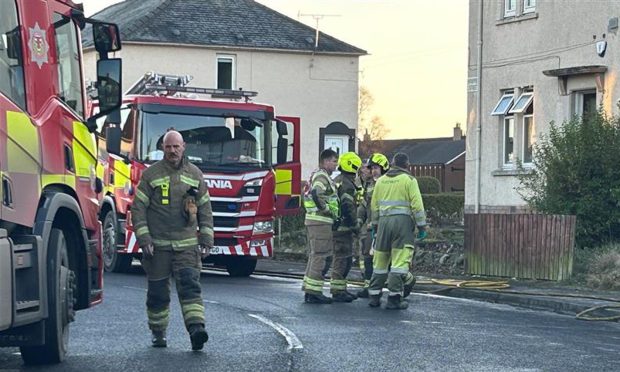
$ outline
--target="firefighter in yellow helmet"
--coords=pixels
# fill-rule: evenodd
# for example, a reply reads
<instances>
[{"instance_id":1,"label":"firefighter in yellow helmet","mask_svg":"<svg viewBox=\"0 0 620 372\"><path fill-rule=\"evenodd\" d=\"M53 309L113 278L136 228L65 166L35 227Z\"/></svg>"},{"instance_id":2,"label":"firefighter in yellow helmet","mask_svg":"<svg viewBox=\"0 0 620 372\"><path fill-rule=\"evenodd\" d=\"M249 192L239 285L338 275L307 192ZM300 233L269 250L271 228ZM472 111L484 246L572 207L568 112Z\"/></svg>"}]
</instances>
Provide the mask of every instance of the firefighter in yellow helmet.
<instances>
[{"instance_id":1,"label":"firefighter in yellow helmet","mask_svg":"<svg viewBox=\"0 0 620 372\"><path fill-rule=\"evenodd\" d=\"M356 299L357 296L347 291L347 282L346 277L351 268L353 251L353 238L359 234L359 227L357 217L357 205L356 201L357 187L355 183L357 174L362 165L362 160L355 152L348 152L341 155L339 159L339 169L341 173L337 176L335 180L337 187L337 191L340 202L340 218L334 227L334 253L330 285L333 300L337 302L350 302Z\"/></svg>"},{"instance_id":2,"label":"firefighter in yellow helmet","mask_svg":"<svg viewBox=\"0 0 620 372\"><path fill-rule=\"evenodd\" d=\"M414 252L414 231L416 224L419 230L418 237L423 240L426 236L426 217L422 199L416 179L408 173L409 161L408 156L403 153L398 153L393 157L392 168L386 174L377 180L372 197L371 206L373 226L377 226L377 233L373 261L373 272L369 289L370 300L369 305L373 307L379 307L383 287L386 281L389 294L386 309L404 309L408 308L408 302L403 299L405 290L405 283L411 280L412 275L409 270Z\"/></svg>"},{"instance_id":3,"label":"firefighter in yellow helmet","mask_svg":"<svg viewBox=\"0 0 620 372\"><path fill-rule=\"evenodd\" d=\"M321 152L319 169L314 171L310 179L308 188L304 193L304 207L306 211L305 222L309 247L309 257L303 282L302 289L305 293L305 302L315 304L329 304L333 299L322 294L324 280L322 272L328 258L333 252L333 227L339 216L339 202L336 185L330 176L338 165L338 154L329 148Z\"/></svg>"},{"instance_id":4,"label":"firefighter in yellow helmet","mask_svg":"<svg viewBox=\"0 0 620 372\"><path fill-rule=\"evenodd\" d=\"M372 242L375 237L372 231L371 221L372 219L370 206L371 206L372 195L376 181L390 169L389 161L386 156L380 153L373 153L366 164L369 169L370 174L367 178L363 180L363 197L362 201L358 207L358 222L361 226L360 237L361 254L360 265L364 279L364 288L356 294L362 298L369 298L368 290L373 271L373 257L371 253Z\"/></svg>"}]
</instances>

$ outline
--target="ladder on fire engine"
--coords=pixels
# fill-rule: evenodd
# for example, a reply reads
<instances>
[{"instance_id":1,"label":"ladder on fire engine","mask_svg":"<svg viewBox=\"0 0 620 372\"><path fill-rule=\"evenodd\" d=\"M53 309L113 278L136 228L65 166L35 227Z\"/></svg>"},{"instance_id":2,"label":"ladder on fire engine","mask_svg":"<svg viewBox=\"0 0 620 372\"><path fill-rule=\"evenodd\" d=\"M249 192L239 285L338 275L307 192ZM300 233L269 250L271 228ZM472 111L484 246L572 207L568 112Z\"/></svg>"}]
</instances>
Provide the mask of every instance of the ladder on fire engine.
<instances>
[{"instance_id":1,"label":"ladder on fire engine","mask_svg":"<svg viewBox=\"0 0 620 372\"><path fill-rule=\"evenodd\" d=\"M256 97L258 93L254 91L245 91L241 89L237 90L195 87L188 87L189 82L194 78L190 75L171 75L152 72L148 72L132 85L125 93L125 95L145 95L172 96L178 93L203 94L211 96L213 98L221 98L238 100L243 99L248 103L252 97Z\"/></svg>"}]
</instances>

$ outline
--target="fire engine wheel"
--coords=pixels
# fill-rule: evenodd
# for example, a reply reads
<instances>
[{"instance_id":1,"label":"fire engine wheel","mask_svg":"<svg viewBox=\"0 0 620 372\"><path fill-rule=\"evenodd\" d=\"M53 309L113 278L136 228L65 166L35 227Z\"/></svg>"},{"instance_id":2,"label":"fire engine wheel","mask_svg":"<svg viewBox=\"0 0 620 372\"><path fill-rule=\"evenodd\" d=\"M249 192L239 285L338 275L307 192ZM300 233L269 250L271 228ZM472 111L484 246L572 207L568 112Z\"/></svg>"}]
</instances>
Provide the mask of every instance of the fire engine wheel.
<instances>
[{"instance_id":1,"label":"fire engine wheel","mask_svg":"<svg viewBox=\"0 0 620 372\"><path fill-rule=\"evenodd\" d=\"M132 255L122 255L118 253L117 242L117 221L114 212L110 210L106 214L103 223L103 258L105 270L109 272L128 272L132 263Z\"/></svg>"},{"instance_id":2,"label":"fire engine wheel","mask_svg":"<svg viewBox=\"0 0 620 372\"><path fill-rule=\"evenodd\" d=\"M73 321L75 316L74 306L76 301L74 294L76 290L75 273L69 269L69 264L66 241L62 229L52 228L48 249L48 306L49 316L45 321L45 343L40 346L29 346L20 348L21 354L25 364L46 364L62 362L65 358L68 349L69 335L69 323Z\"/></svg>"},{"instance_id":3,"label":"fire engine wheel","mask_svg":"<svg viewBox=\"0 0 620 372\"><path fill-rule=\"evenodd\" d=\"M230 276L235 277L247 277L251 275L254 271L256 267L257 263L257 258L241 257L229 257L226 263L226 269Z\"/></svg>"}]
</instances>

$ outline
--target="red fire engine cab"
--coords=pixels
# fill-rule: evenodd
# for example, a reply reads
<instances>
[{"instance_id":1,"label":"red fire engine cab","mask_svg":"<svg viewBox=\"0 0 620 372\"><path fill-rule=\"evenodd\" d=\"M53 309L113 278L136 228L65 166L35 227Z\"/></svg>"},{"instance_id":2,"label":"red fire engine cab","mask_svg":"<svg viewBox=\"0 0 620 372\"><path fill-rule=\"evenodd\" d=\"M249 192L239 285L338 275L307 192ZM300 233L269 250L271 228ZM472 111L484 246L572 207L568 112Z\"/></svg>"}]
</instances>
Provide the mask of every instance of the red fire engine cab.
<instances>
[{"instance_id":1,"label":"red fire engine cab","mask_svg":"<svg viewBox=\"0 0 620 372\"><path fill-rule=\"evenodd\" d=\"M69 323L73 321L76 310L85 309L102 301L101 227L98 217L98 194L102 189L102 181L96 178L97 150L95 139L96 117L86 120L86 93L82 71L81 31L88 24L92 29L96 49L99 53L97 87L102 115L118 109L121 102L121 60L107 58L109 52L121 49L117 25L85 19L82 7L69 0L2 0L0 7L0 346L19 346L23 360L29 364L60 362L64 359L68 348Z\"/></svg>"},{"instance_id":2,"label":"red fire engine cab","mask_svg":"<svg viewBox=\"0 0 620 372\"><path fill-rule=\"evenodd\" d=\"M105 187L105 195L102 201L100 218L103 224L103 244L105 268L110 271L126 271L139 250L130 221L132 199L143 169L163 158L162 139L168 128L174 128L183 135L186 146L185 153L188 159L202 170L210 193L214 219L215 244L205 262L225 268L231 276L248 276L254 271L258 257L273 257L274 217L297 213L300 205L301 180L300 147L300 119L291 117L276 117L272 106L250 102L256 92L202 88L186 86L191 77L148 73L126 92L123 104L120 110L100 121L101 133L108 135L99 139L103 176Z\"/></svg>"}]
</instances>

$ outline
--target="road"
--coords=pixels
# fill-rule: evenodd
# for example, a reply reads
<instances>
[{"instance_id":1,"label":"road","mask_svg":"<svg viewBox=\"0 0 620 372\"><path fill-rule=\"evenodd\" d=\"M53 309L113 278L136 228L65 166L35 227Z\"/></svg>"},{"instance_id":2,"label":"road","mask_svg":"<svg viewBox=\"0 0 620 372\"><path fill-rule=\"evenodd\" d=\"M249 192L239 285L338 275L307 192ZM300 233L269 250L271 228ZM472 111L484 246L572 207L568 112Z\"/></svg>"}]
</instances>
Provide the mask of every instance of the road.
<instances>
[{"instance_id":1,"label":"road","mask_svg":"<svg viewBox=\"0 0 620 372\"><path fill-rule=\"evenodd\" d=\"M63 365L43 368L24 368L16 348L0 349L0 370L57 371L196 371L383 371L449 370L470 371L547 371L620 370L620 324L605 322L582 322L566 316L517 309L507 306L413 293L409 310L396 312L370 308L362 298L350 304L316 305L303 304L299 280L261 276L249 278L232 278L222 273L210 272L202 274L202 280L210 339L203 352L192 352L183 326L178 303L173 296L172 316L166 349L151 348L145 313L145 278L140 272L130 274L106 274L104 303L88 311L79 312L71 331L70 355Z\"/></svg>"}]
</instances>

